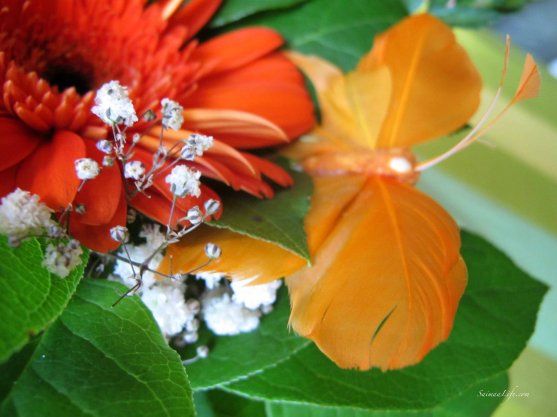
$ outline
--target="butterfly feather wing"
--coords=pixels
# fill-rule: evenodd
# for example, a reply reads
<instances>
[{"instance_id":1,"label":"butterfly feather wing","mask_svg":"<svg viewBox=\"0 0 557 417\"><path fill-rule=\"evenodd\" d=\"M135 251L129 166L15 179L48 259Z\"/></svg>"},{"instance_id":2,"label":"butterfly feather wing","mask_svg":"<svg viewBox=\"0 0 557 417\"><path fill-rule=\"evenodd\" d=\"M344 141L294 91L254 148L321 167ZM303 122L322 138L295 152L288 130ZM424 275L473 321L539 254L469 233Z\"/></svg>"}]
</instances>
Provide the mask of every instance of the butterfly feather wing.
<instances>
[{"instance_id":1,"label":"butterfly feather wing","mask_svg":"<svg viewBox=\"0 0 557 417\"><path fill-rule=\"evenodd\" d=\"M369 179L343 212L316 252L313 266L290 276L287 280L292 302L291 324L297 332L314 340L321 350L341 367L367 369L374 367L393 369L415 364L449 335L458 303L466 285L466 267L459 254L460 240L457 226L448 214L430 198L410 186L375 177ZM310 241L315 233L319 233L321 210L312 208L306 226Z\"/></svg>"}]
</instances>

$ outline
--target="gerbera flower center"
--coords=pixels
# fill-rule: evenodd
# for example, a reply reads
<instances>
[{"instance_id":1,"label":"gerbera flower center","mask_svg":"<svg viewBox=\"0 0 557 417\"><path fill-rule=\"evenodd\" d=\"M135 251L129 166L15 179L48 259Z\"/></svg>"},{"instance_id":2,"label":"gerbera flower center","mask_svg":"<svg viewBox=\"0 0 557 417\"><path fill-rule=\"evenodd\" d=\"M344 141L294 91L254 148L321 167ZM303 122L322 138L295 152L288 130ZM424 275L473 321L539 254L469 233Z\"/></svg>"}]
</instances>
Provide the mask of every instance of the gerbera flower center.
<instances>
[{"instance_id":1,"label":"gerbera flower center","mask_svg":"<svg viewBox=\"0 0 557 417\"><path fill-rule=\"evenodd\" d=\"M63 91L69 88L74 87L79 94L83 95L92 90L95 85L92 72L86 70L82 64L77 68L69 64L53 63L48 65L45 71L41 74L41 77L48 81L50 85L58 87L58 91Z\"/></svg>"}]
</instances>

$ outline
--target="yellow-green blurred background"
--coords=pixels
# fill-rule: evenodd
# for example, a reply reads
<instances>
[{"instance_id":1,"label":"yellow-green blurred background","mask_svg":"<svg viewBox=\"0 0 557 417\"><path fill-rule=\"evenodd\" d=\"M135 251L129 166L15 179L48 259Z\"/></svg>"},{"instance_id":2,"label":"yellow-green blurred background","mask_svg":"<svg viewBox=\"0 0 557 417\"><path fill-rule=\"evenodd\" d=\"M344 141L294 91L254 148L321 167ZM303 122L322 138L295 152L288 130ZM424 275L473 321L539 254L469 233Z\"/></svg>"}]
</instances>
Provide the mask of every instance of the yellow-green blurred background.
<instances>
[{"instance_id":1,"label":"yellow-green blurred background","mask_svg":"<svg viewBox=\"0 0 557 417\"><path fill-rule=\"evenodd\" d=\"M533 54L541 67L542 79L542 90L539 98L518 105L480 142L424 174L419 185L445 206L464 228L481 235L503 250L523 269L550 287L539 314L536 330L527 348L511 369L511 387L517 387L516 392L529 392L529 398L508 398L497 411L495 417L557 417L557 78L553 78L547 70L547 64L557 57L557 0L534 1L520 12L503 17L491 29L477 30L459 30L458 36L481 72L485 85L482 101L482 110L487 107L496 90L501 71L504 48L504 34L509 32L514 42L510 60L510 68L501 109L512 95L521 72L525 49ZM417 150L420 157L437 155L448 147L447 141L436 141Z\"/></svg>"}]
</instances>

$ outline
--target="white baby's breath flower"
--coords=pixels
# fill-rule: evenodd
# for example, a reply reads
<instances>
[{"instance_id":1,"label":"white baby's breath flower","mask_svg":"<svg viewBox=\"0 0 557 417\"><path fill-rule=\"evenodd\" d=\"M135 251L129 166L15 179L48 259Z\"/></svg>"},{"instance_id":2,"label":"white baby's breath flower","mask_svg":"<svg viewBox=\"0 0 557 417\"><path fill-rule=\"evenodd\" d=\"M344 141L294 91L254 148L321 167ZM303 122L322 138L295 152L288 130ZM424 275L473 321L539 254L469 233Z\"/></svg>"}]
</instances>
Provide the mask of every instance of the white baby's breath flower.
<instances>
[{"instance_id":1,"label":"white baby's breath flower","mask_svg":"<svg viewBox=\"0 0 557 417\"><path fill-rule=\"evenodd\" d=\"M124 170L124 174L125 178L131 179L138 180L143 176L145 172L145 168L143 163L139 161L135 160L134 161L130 161L125 164Z\"/></svg>"},{"instance_id":2,"label":"white baby's breath flower","mask_svg":"<svg viewBox=\"0 0 557 417\"><path fill-rule=\"evenodd\" d=\"M195 320L195 314L189 309L184 297L185 286L180 284L166 283L161 282L143 290L140 298L151 311L160 328L164 335L169 336L173 336L179 333L188 326L189 323Z\"/></svg>"},{"instance_id":3,"label":"white baby's breath flower","mask_svg":"<svg viewBox=\"0 0 557 417\"><path fill-rule=\"evenodd\" d=\"M186 140L181 152L181 158L188 160L193 160L197 156L202 156L204 152L213 146L214 140L212 136L210 136L199 134L191 134Z\"/></svg>"},{"instance_id":4,"label":"white baby's breath flower","mask_svg":"<svg viewBox=\"0 0 557 417\"><path fill-rule=\"evenodd\" d=\"M165 240L165 236L160 230L160 226L156 224L148 224L143 224L140 233L138 235L146 240L145 246L146 250L153 252L159 249Z\"/></svg>"},{"instance_id":5,"label":"white baby's breath flower","mask_svg":"<svg viewBox=\"0 0 557 417\"><path fill-rule=\"evenodd\" d=\"M151 254L153 252L145 245L126 245L127 252L123 250L119 252L120 258L116 262L114 267L113 274L115 277L120 279L123 283L129 287L136 285L135 275L138 271L138 267L133 265L126 259L129 253L130 260L136 263L142 264ZM139 291L140 293L143 289L151 287L156 281L155 273L148 270L144 270L142 277L142 286ZM159 253L153 257L147 266L152 270L156 270L163 258L163 255Z\"/></svg>"},{"instance_id":6,"label":"white baby's breath flower","mask_svg":"<svg viewBox=\"0 0 557 417\"><path fill-rule=\"evenodd\" d=\"M277 280L266 284L254 285L249 285L251 280L233 280L231 286L233 293L232 299L236 302L243 304L246 308L254 310L263 307L273 305L276 300L276 294L281 285L281 281Z\"/></svg>"},{"instance_id":7,"label":"white baby's breath flower","mask_svg":"<svg viewBox=\"0 0 557 417\"><path fill-rule=\"evenodd\" d=\"M90 110L108 125L123 124L129 127L139 120L138 119L132 102L129 97L127 89L118 82L113 80L103 85L97 92L95 98L95 106Z\"/></svg>"},{"instance_id":8,"label":"white baby's breath flower","mask_svg":"<svg viewBox=\"0 0 557 417\"><path fill-rule=\"evenodd\" d=\"M203 345L202 346L198 346L196 350L196 353L198 357L203 359L208 357L209 353L209 349L207 346Z\"/></svg>"},{"instance_id":9,"label":"white baby's breath flower","mask_svg":"<svg viewBox=\"0 0 557 417\"><path fill-rule=\"evenodd\" d=\"M106 155L103 157L102 164L102 165L106 167L110 167L114 166L115 161L113 157Z\"/></svg>"},{"instance_id":10,"label":"white baby's breath flower","mask_svg":"<svg viewBox=\"0 0 557 417\"><path fill-rule=\"evenodd\" d=\"M51 219L51 210L45 205L41 203L38 196L18 188L3 198L0 207L0 233L7 235L13 239L17 240L28 236L37 235L50 228L54 223Z\"/></svg>"},{"instance_id":11,"label":"white baby's breath flower","mask_svg":"<svg viewBox=\"0 0 557 417\"><path fill-rule=\"evenodd\" d=\"M208 258L213 259L217 259L221 256L222 252L221 248L217 245L212 243L207 243L205 247L205 253Z\"/></svg>"},{"instance_id":12,"label":"white baby's breath flower","mask_svg":"<svg viewBox=\"0 0 557 417\"><path fill-rule=\"evenodd\" d=\"M57 275L63 278L67 277L75 267L81 263L81 255L83 253L79 242L73 239L66 243L50 243L46 248L44 258L42 264L48 271Z\"/></svg>"},{"instance_id":13,"label":"white baby's breath flower","mask_svg":"<svg viewBox=\"0 0 557 417\"><path fill-rule=\"evenodd\" d=\"M162 108L162 123L165 128L169 128L178 131L181 127L184 120L182 112L183 112L183 107L176 102L165 97L161 102Z\"/></svg>"},{"instance_id":14,"label":"white baby's breath flower","mask_svg":"<svg viewBox=\"0 0 557 417\"><path fill-rule=\"evenodd\" d=\"M75 168L77 177L81 180L90 180L95 178L99 175L100 171L100 167L98 163L94 160L90 158L83 158L75 160Z\"/></svg>"},{"instance_id":15,"label":"white baby's breath flower","mask_svg":"<svg viewBox=\"0 0 557 417\"><path fill-rule=\"evenodd\" d=\"M188 195L199 197L201 192L199 179L202 174L198 171L189 169L186 165L178 165L173 168L171 173L165 177L165 181L170 184L171 192L178 197L184 197Z\"/></svg>"},{"instance_id":16,"label":"white baby's breath flower","mask_svg":"<svg viewBox=\"0 0 557 417\"><path fill-rule=\"evenodd\" d=\"M124 243L128 241L129 237L129 233L127 227L119 225L114 227L110 229L110 234L111 238L117 242Z\"/></svg>"},{"instance_id":17,"label":"white baby's breath flower","mask_svg":"<svg viewBox=\"0 0 557 417\"><path fill-rule=\"evenodd\" d=\"M206 215L212 215L219 211L220 206L220 202L216 200L212 199L208 199L204 204L205 211Z\"/></svg>"},{"instance_id":18,"label":"white baby's breath flower","mask_svg":"<svg viewBox=\"0 0 557 417\"><path fill-rule=\"evenodd\" d=\"M196 274L196 279L201 280L205 282L205 287L210 290L214 289L218 287L221 281L225 276L225 275L221 273L216 273L203 272Z\"/></svg>"},{"instance_id":19,"label":"white baby's breath flower","mask_svg":"<svg viewBox=\"0 0 557 417\"><path fill-rule=\"evenodd\" d=\"M246 308L241 304L234 302L228 293L224 292L222 288L208 292L202 300L202 316L209 329L218 335L234 335L255 330L259 325L260 312L256 310L251 310Z\"/></svg>"},{"instance_id":20,"label":"white baby's breath flower","mask_svg":"<svg viewBox=\"0 0 557 417\"><path fill-rule=\"evenodd\" d=\"M97 149L102 152L106 154L111 154L113 150L113 146L111 142L105 139L101 139L103 140L99 140L96 144Z\"/></svg>"},{"instance_id":21,"label":"white baby's breath flower","mask_svg":"<svg viewBox=\"0 0 557 417\"><path fill-rule=\"evenodd\" d=\"M186 218L192 225L196 225L202 222L203 220L203 215L199 207L196 206L188 210Z\"/></svg>"}]
</instances>

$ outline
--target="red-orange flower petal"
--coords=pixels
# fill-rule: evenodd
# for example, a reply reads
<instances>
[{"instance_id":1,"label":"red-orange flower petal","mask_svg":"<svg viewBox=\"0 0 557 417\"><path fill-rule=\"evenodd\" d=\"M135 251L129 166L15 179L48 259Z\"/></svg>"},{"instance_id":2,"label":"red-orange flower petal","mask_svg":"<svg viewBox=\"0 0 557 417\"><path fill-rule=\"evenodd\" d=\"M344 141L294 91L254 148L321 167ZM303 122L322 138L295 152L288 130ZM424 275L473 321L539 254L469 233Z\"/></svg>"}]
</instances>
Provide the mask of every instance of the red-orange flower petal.
<instances>
[{"instance_id":1,"label":"red-orange flower petal","mask_svg":"<svg viewBox=\"0 0 557 417\"><path fill-rule=\"evenodd\" d=\"M186 5L172 14L169 19L169 26L172 27L176 25L184 25L188 30L188 38L193 37L210 19L219 7L223 0L190 0Z\"/></svg>"},{"instance_id":2,"label":"red-orange flower petal","mask_svg":"<svg viewBox=\"0 0 557 417\"><path fill-rule=\"evenodd\" d=\"M118 165L110 167L102 167L100 174L92 180L86 182L84 186L76 196L74 205L82 205L85 211L81 214L76 212L76 216L81 223L91 225L99 225L108 223L114 216L120 204L121 196L123 189L123 184L120 169ZM104 154L97 149L93 141L85 141L87 157L97 161L101 167Z\"/></svg>"},{"instance_id":3,"label":"red-orange flower petal","mask_svg":"<svg viewBox=\"0 0 557 417\"><path fill-rule=\"evenodd\" d=\"M210 70L208 74L211 76L218 73L235 69L241 67L270 53L282 45L283 41L282 37L274 31L269 28L246 28L227 33L223 35L219 36L200 45L194 53L193 58L205 62L207 66Z\"/></svg>"},{"instance_id":4,"label":"red-orange flower petal","mask_svg":"<svg viewBox=\"0 0 557 417\"><path fill-rule=\"evenodd\" d=\"M121 226L126 224L127 210L127 205L125 195L121 192L118 206L112 218L106 223L99 225L89 225L81 222L77 213L73 212L70 215L70 231L71 235L80 241L84 245L93 250L104 253L117 249L121 244L113 240L110 234L110 229L116 226Z\"/></svg>"},{"instance_id":5,"label":"red-orange flower petal","mask_svg":"<svg viewBox=\"0 0 557 417\"><path fill-rule=\"evenodd\" d=\"M73 201L80 182L75 171L75 160L85 157L86 153L83 139L74 133L67 131L58 131L51 140L43 143L26 159L22 163L18 172L17 181L17 186L32 193L39 195L42 202L55 210L61 210L65 208Z\"/></svg>"},{"instance_id":6,"label":"red-orange flower petal","mask_svg":"<svg viewBox=\"0 0 557 417\"><path fill-rule=\"evenodd\" d=\"M187 107L215 109L232 109L251 113L267 119L281 128L289 138L294 138L305 132L312 127L315 121L311 101L303 85L303 77L286 57L279 53L273 53L241 68L224 73L219 76L200 82L199 88L185 102ZM260 147L259 143L255 142L241 147ZM219 135L219 140L227 142L227 135Z\"/></svg>"},{"instance_id":7,"label":"red-orange flower petal","mask_svg":"<svg viewBox=\"0 0 557 417\"><path fill-rule=\"evenodd\" d=\"M16 182L17 172L19 168L18 164L11 167L0 172L0 198L8 194L13 191L16 187Z\"/></svg>"},{"instance_id":8,"label":"red-orange flower petal","mask_svg":"<svg viewBox=\"0 0 557 417\"><path fill-rule=\"evenodd\" d=\"M2 151L0 155L0 170L6 169L19 163L34 151L41 141L39 137L16 120L4 117L0 117L0 148Z\"/></svg>"}]
</instances>

